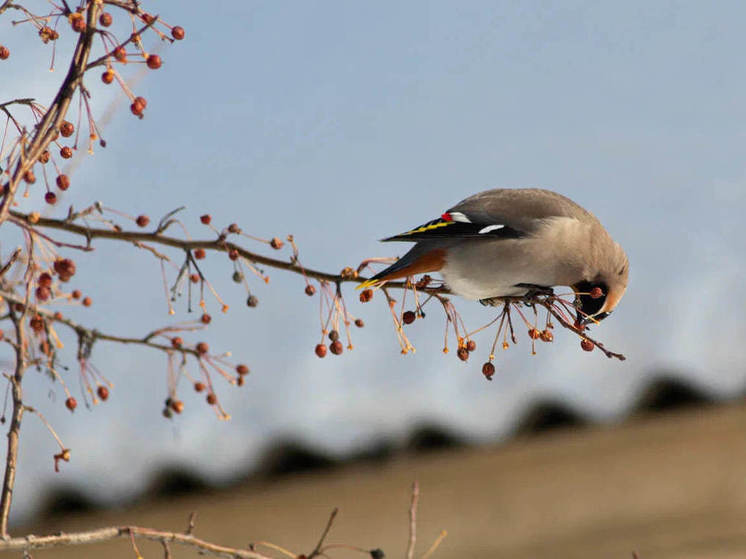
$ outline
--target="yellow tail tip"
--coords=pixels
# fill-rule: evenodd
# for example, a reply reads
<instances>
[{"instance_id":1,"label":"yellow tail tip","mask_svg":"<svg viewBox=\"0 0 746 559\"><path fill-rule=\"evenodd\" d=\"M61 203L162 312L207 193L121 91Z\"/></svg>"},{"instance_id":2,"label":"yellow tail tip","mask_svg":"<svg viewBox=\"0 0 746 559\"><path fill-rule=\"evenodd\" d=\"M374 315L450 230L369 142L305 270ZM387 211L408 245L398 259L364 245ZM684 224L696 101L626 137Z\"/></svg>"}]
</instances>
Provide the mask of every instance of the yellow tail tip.
<instances>
[{"instance_id":1,"label":"yellow tail tip","mask_svg":"<svg viewBox=\"0 0 746 559\"><path fill-rule=\"evenodd\" d=\"M359 284L355 289L358 290L364 289L378 286L381 282L382 284L381 280L369 279Z\"/></svg>"}]
</instances>

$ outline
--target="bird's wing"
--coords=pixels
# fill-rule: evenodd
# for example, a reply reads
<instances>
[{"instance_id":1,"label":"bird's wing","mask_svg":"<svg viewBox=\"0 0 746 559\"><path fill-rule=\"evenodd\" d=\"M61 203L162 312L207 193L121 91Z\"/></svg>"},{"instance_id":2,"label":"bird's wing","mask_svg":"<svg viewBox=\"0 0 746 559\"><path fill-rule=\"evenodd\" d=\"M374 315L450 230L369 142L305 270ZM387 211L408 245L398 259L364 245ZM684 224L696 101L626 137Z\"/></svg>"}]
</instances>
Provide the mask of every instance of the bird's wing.
<instances>
[{"instance_id":1,"label":"bird's wing","mask_svg":"<svg viewBox=\"0 0 746 559\"><path fill-rule=\"evenodd\" d=\"M531 235L541 224L543 220L555 217L570 217L583 218L591 215L569 199L550 191L538 189L495 189L476 194L458 203L438 218L403 233L383 239L383 241L415 241L440 239L487 238L515 239Z\"/></svg>"}]
</instances>

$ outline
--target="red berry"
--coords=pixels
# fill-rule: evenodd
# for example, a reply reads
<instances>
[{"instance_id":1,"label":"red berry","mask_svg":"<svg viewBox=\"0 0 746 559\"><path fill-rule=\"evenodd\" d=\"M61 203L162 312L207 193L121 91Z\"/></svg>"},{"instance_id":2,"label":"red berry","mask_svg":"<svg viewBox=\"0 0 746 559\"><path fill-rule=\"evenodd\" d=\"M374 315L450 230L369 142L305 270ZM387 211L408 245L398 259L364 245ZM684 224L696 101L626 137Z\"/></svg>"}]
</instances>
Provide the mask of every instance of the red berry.
<instances>
[{"instance_id":1,"label":"red berry","mask_svg":"<svg viewBox=\"0 0 746 559\"><path fill-rule=\"evenodd\" d=\"M589 340L585 338L581 340L581 348L585 351L591 352L594 348L594 343Z\"/></svg>"},{"instance_id":2,"label":"red berry","mask_svg":"<svg viewBox=\"0 0 746 559\"><path fill-rule=\"evenodd\" d=\"M63 121L60 125L60 132L63 137L69 137L73 134L75 129L73 124L67 121Z\"/></svg>"},{"instance_id":3,"label":"red berry","mask_svg":"<svg viewBox=\"0 0 746 559\"><path fill-rule=\"evenodd\" d=\"M102 73L101 78L102 82L106 84L111 84L113 81L115 77L114 72L110 70L106 70L106 71Z\"/></svg>"},{"instance_id":4,"label":"red berry","mask_svg":"<svg viewBox=\"0 0 746 559\"><path fill-rule=\"evenodd\" d=\"M145 215L139 215L136 219L136 223L139 227L143 228L147 226L150 222L149 216Z\"/></svg>"},{"instance_id":5,"label":"red berry","mask_svg":"<svg viewBox=\"0 0 746 559\"><path fill-rule=\"evenodd\" d=\"M592 288L589 294L591 298L595 299L599 298L603 296L603 292L601 288L597 286Z\"/></svg>"},{"instance_id":6,"label":"red berry","mask_svg":"<svg viewBox=\"0 0 746 559\"><path fill-rule=\"evenodd\" d=\"M414 322L416 318L416 314L412 311L407 311L403 313L402 317L402 321L406 324L410 324Z\"/></svg>"},{"instance_id":7,"label":"red berry","mask_svg":"<svg viewBox=\"0 0 746 559\"><path fill-rule=\"evenodd\" d=\"M273 238L272 238L270 242L270 246L274 249L279 250L284 244L279 238L275 237Z\"/></svg>"},{"instance_id":8,"label":"red berry","mask_svg":"<svg viewBox=\"0 0 746 559\"><path fill-rule=\"evenodd\" d=\"M207 343L205 342L199 342L196 346L196 348L197 352L201 354L205 354L209 352L209 347Z\"/></svg>"},{"instance_id":9,"label":"red berry","mask_svg":"<svg viewBox=\"0 0 746 559\"><path fill-rule=\"evenodd\" d=\"M92 304L92 300L91 298L87 296L82 301L83 306L88 307L90 307Z\"/></svg>"},{"instance_id":10,"label":"red berry","mask_svg":"<svg viewBox=\"0 0 746 559\"><path fill-rule=\"evenodd\" d=\"M44 273L40 274L37 281L38 285L42 287L47 287L47 288L51 287L53 279L52 278L51 274L44 272Z\"/></svg>"},{"instance_id":11,"label":"red berry","mask_svg":"<svg viewBox=\"0 0 746 559\"><path fill-rule=\"evenodd\" d=\"M38 300L43 301L47 301L51 295L51 291L49 287L45 286L39 286L35 291L36 296Z\"/></svg>"},{"instance_id":12,"label":"red berry","mask_svg":"<svg viewBox=\"0 0 746 559\"><path fill-rule=\"evenodd\" d=\"M469 357L469 353L467 349L464 347L460 347L457 351L457 355L459 359L463 361L467 361Z\"/></svg>"},{"instance_id":13,"label":"red berry","mask_svg":"<svg viewBox=\"0 0 746 559\"><path fill-rule=\"evenodd\" d=\"M68 146L65 146L61 148L60 152L60 156L64 159L68 159L72 157L73 153L72 149Z\"/></svg>"},{"instance_id":14,"label":"red berry","mask_svg":"<svg viewBox=\"0 0 746 559\"><path fill-rule=\"evenodd\" d=\"M230 249L228 253L229 259L233 261L237 260L239 258L239 254L238 250L234 249Z\"/></svg>"},{"instance_id":15,"label":"red berry","mask_svg":"<svg viewBox=\"0 0 746 559\"><path fill-rule=\"evenodd\" d=\"M335 340L330 346L330 350L333 354L337 355L341 355L343 352L344 348L342 342L339 340Z\"/></svg>"},{"instance_id":16,"label":"red berry","mask_svg":"<svg viewBox=\"0 0 746 559\"><path fill-rule=\"evenodd\" d=\"M29 324L31 328L36 334L40 334L44 329L44 321L41 315L37 314L30 319Z\"/></svg>"},{"instance_id":17,"label":"red berry","mask_svg":"<svg viewBox=\"0 0 746 559\"><path fill-rule=\"evenodd\" d=\"M547 342L552 342L553 340L553 334L549 329L545 329L547 330L542 331L540 336L542 341Z\"/></svg>"},{"instance_id":18,"label":"red berry","mask_svg":"<svg viewBox=\"0 0 746 559\"><path fill-rule=\"evenodd\" d=\"M205 390L206 386L204 383L198 381L194 383L194 390L199 393Z\"/></svg>"},{"instance_id":19,"label":"red berry","mask_svg":"<svg viewBox=\"0 0 746 559\"><path fill-rule=\"evenodd\" d=\"M200 319L202 323L207 324L209 324L211 321L212 320L210 315L206 313L203 313Z\"/></svg>"},{"instance_id":20,"label":"red berry","mask_svg":"<svg viewBox=\"0 0 746 559\"><path fill-rule=\"evenodd\" d=\"M108 399L109 394L109 390L106 386L100 385L97 389L97 393L100 399L104 401Z\"/></svg>"},{"instance_id":21,"label":"red berry","mask_svg":"<svg viewBox=\"0 0 746 559\"><path fill-rule=\"evenodd\" d=\"M310 284L308 284L305 288L305 292L308 296L312 296L315 294L315 290L316 291L314 286Z\"/></svg>"},{"instance_id":22,"label":"red berry","mask_svg":"<svg viewBox=\"0 0 746 559\"><path fill-rule=\"evenodd\" d=\"M466 345L466 348L468 352L472 352L476 350L477 345L475 341L473 340L469 340Z\"/></svg>"},{"instance_id":23,"label":"red berry","mask_svg":"<svg viewBox=\"0 0 746 559\"><path fill-rule=\"evenodd\" d=\"M162 61L160 56L156 54L151 54L146 58L146 63L149 68L154 70L160 68L162 64Z\"/></svg>"},{"instance_id":24,"label":"red berry","mask_svg":"<svg viewBox=\"0 0 746 559\"><path fill-rule=\"evenodd\" d=\"M373 297L373 290L371 289L364 289L360 294L359 296L360 302L365 303L370 301Z\"/></svg>"},{"instance_id":25,"label":"red berry","mask_svg":"<svg viewBox=\"0 0 746 559\"><path fill-rule=\"evenodd\" d=\"M324 344L317 344L315 348L315 352L318 357L321 358L325 357L327 354L327 346Z\"/></svg>"},{"instance_id":26,"label":"red berry","mask_svg":"<svg viewBox=\"0 0 746 559\"><path fill-rule=\"evenodd\" d=\"M130 106L131 113L136 116L141 116L143 112L144 108L143 106L137 103L132 103Z\"/></svg>"},{"instance_id":27,"label":"red berry","mask_svg":"<svg viewBox=\"0 0 746 559\"><path fill-rule=\"evenodd\" d=\"M126 60L126 52L124 47L123 46L119 46L114 49L113 54L113 55L117 61L121 62L125 62Z\"/></svg>"},{"instance_id":28,"label":"red berry","mask_svg":"<svg viewBox=\"0 0 746 559\"><path fill-rule=\"evenodd\" d=\"M80 298L82 295L81 291L76 289L71 294L73 299L80 299Z\"/></svg>"},{"instance_id":29,"label":"red berry","mask_svg":"<svg viewBox=\"0 0 746 559\"><path fill-rule=\"evenodd\" d=\"M183 27L179 26L174 26L172 29L171 33L173 38L177 40L183 40L185 36L185 31Z\"/></svg>"},{"instance_id":30,"label":"red berry","mask_svg":"<svg viewBox=\"0 0 746 559\"><path fill-rule=\"evenodd\" d=\"M332 341L333 342L338 340L339 338L339 332L335 329L334 329L329 332L328 336L331 342Z\"/></svg>"},{"instance_id":31,"label":"red berry","mask_svg":"<svg viewBox=\"0 0 746 559\"><path fill-rule=\"evenodd\" d=\"M24 173L23 178L26 183L31 184L35 183L36 182L36 178L34 173L32 169L29 169Z\"/></svg>"},{"instance_id":32,"label":"red berry","mask_svg":"<svg viewBox=\"0 0 746 559\"><path fill-rule=\"evenodd\" d=\"M50 153L47 149L40 155L39 159L39 163L45 164L49 161L50 157Z\"/></svg>"},{"instance_id":33,"label":"red berry","mask_svg":"<svg viewBox=\"0 0 746 559\"><path fill-rule=\"evenodd\" d=\"M244 364L240 364L236 366L236 372L240 375L245 375L249 373L249 367Z\"/></svg>"},{"instance_id":34,"label":"red berry","mask_svg":"<svg viewBox=\"0 0 746 559\"><path fill-rule=\"evenodd\" d=\"M209 214L205 214L200 217L201 224L209 225L211 222L211 217Z\"/></svg>"},{"instance_id":35,"label":"red berry","mask_svg":"<svg viewBox=\"0 0 746 559\"><path fill-rule=\"evenodd\" d=\"M182 338L177 336L171 339L171 343L172 347L178 349L182 347L183 343L183 342Z\"/></svg>"},{"instance_id":36,"label":"red berry","mask_svg":"<svg viewBox=\"0 0 746 559\"><path fill-rule=\"evenodd\" d=\"M56 181L57 187L61 190L65 191L69 188L70 184L70 180L68 176L64 174L62 174L57 176Z\"/></svg>"},{"instance_id":37,"label":"red berry","mask_svg":"<svg viewBox=\"0 0 746 559\"><path fill-rule=\"evenodd\" d=\"M182 401L178 400L172 400L170 406L173 411L178 414L182 413L182 412L184 408L184 404Z\"/></svg>"},{"instance_id":38,"label":"red berry","mask_svg":"<svg viewBox=\"0 0 746 559\"><path fill-rule=\"evenodd\" d=\"M210 392L207 396L206 399L207 403L211 405L215 405L217 402L217 397L214 393Z\"/></svg>"},{"instance_id":39,"label":"red berry","mask_svg":"<svg viewBox=\"0 0 746 559\"><path fill-rule=\"evenodd\" d=\"M483 375L488 379L486 380L492 380L492 376L493 376L495 372L495 368L493 364L490 362L485 362L482 367L482 371Z\"/></svg>"},{"instance_id":40,"label":"red berry","mask_svg":"<svg viewBox=\"0 0 746 559\"><path fill-rule=\"evenodd\" d=\"M66 407L71 411L74 411L77 406L77 401L72 397L68 397L65 402Z\"/></svg>"},{"instance_id":41,"label":"red berry","mask_svg":"<svg viewBox=\"0 0 746 559\"><path fill-rule=\"evenodd\" d=\"M155 19L151 14L144 12L140 15L140 16L143 21L147 24L149 24L153 23Z\"/></svg>"},{"instance_id":42,"label":"red berry","mask_svg":"<svg viewBox=\"0 0 746 559\"><path fill-rule=\"evenodd\" d=\"M205 250L201 248L199 248L194 251L194 258L199 260L205 258L206 254Z\"/></svg>"},{"instance_id":43,"label":"red berry","mask_svg":"<svg viewBox=\"0 0 746 559\"><path fill-rule=\"evenodd\" d=\"M253 295L250 295L247 299L246 303L248 307L252 307L252 308L257 306L259 301L257 297Z\"/></svg>"},{"instance_id":44,"label":"red berry","mask_svg":"<svg viewBox=\"0 0 746 559\"><path fill-rule=\"evenodd\" d=\"M75 32L81 33L86 30L86 22L82 15L83 14L73 14L73 16L78 15L78 17L73 17L71 24L72 28Z\"/></svg>"},{"instance_id":45,"label":"red berry","mask_svg":"<svg viewBox=\"0 0 746 559\"><path fill-rule=\"evenodd\" d=\"M364 327L364 322L362 319L358 318L354 322L357 327L360 328Z\"/></svg>"},{"instance_id":46,"label":"red berry","mask_svg":"<svg viewBox=\"0 0 746 559\"><path fill-rule=\"evenodd\" d=\"M8 58L10 54L10 52L8 48L2 45L0 45L0 60L4 60Z\"/></svg>"},{"instance_id":47,"label":"red berry","mask_svg":"<svg viewBox=\"0 0 746 559\"><path fill-rule=\"evenodd\" d=\"M537 328L532 328L528 330L528 334L531 339L538 339L540 336L540 332Z\"/></svg>"},{"instance_id":48,"label":"red berry","mask_svg":"<svg viewBox=\"0 0 746 559\"><path fill-rule=\"evenodd\" d=\"M197 274L195 273L190 275L190 280L191 282L196 284L197 283L200 281L200 276Z\"/></svg>"},{"instance_id":49,"label":"red berry","mask_svg":"<svg viewBox=\"0 0 746 559\"><path fill-rule=\"evenodd\" d=\"M112 24L113 20L112 15L108 12L104 12L100 14L99 19L99 24L104 27L108 27Z\"/></svg>"},{"instance_id":50,"label":"red berry","mask_svg":"<svg viewBox=\"0 0 746 559\"><path fill-rule=\"evenodd\" d=\"M57 195L53 192L50 191L45 194L45 200L48 204L53 205L55 204L57 200Z\"/></svg>"}]
</instances>

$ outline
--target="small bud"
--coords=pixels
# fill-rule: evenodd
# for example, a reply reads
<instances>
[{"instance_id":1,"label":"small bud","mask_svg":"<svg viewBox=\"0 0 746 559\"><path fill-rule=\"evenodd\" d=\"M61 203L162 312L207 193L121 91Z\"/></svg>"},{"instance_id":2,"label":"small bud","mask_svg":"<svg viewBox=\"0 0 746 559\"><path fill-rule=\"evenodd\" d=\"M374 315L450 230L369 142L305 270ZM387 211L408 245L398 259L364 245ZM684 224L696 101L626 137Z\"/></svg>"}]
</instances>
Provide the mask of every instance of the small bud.
<instances>
[{"instance_id":1,"label":"small bud","mask_svg":"<svg viewBox=\"0 0 746 559\"><path fill-rule=\"evenodd\" d=\"M179 400L172 400L171 404L170 406L173 411L178 414L182 413L183 409L184 409L184 405L183 401Z\"/></svg>"},{"instance_id":2,"label":"small bud","mask_svg":"<svg viewBox=\"0 0 746 559\"><path fill-rule=\"evenodd\" d=\"M233 234L237 234L241 232L241 230L239 226L235 223L231 223L228 227L228 231Z\"/></svg>"},{"instance_id":3,"label":"small bud","mask_svg":"<svg viewBox=\"0 0 746 559\"><path fill-rule=\"evenodd\" d=\"M124 47L123 46L119 46L114 49L113 54L113 55L117 61L121 62L125 62L126 60L126 52Z\"/></svg>"},{"instance_id":4,"label":"small bud","mask_svg":"<svg viewBox=\"0 0 746 559\"><path fill-rule=\"evenodd\" d=\"M554 337L552 332L548 329L547 329L543 331L542 330L540 337L542 341L547 342L552 342Z\"/></svg>"},{"instance_id":5,"label":"small bud","mask_svg":"<svg viewBox=\"0 0 746 559\"><path fill-rule=\"evenodd\" d=\"M45 164L49 161L50 157L50 153L47 149L40 155L39 159L39 163Z\"/></svg>"},{"instance_id":6,"label":"small bud","mask_svg":"<svg viewBox=\"0 0 746 559\"><path fill-rule=\"evenodd\" d=\"M47 287L47 288L51 287L53 281L52 277L49 273L45 272L41 274L40 274L37 281L38 285L42 287Z\"/></svg>"}]
</instances>

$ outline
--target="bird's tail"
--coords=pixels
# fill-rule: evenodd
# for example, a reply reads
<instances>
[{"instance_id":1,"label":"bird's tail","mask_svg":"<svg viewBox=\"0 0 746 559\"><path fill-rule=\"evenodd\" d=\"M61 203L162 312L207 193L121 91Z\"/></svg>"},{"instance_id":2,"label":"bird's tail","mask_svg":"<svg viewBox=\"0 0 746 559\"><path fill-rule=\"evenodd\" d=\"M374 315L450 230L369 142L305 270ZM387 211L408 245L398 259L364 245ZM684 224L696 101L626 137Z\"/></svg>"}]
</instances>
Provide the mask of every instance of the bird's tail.
<instances>
[{"instance_id":1,"label":"bird's tail","mask_svg":"<svg viewBox=\"0 0 746 559\"><path fill-rule=\"evenodd\" d=\"M444 248L434 248L424 243L419 243L396 262L367 280L358 285L356 289L364 289L372 287L377 287L388 281L408 277L418 274L432 272L440 270L443 266L445 261L446 252Z\"/></svg>"}]
</instances>

